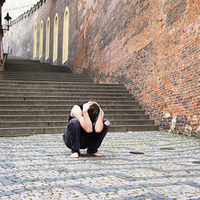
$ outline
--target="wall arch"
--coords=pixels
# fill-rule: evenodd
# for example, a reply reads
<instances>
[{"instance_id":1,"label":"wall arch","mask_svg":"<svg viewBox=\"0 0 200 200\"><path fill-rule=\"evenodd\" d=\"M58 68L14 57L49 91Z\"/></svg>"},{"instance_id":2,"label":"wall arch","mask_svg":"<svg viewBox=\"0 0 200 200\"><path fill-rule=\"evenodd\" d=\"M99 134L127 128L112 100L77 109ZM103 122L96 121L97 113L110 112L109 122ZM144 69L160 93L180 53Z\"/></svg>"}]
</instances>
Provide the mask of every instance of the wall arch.
<instances>
[{"instance_id":1,"label":"wall arch","mask_svg":"<svg viewBox=\"0 0 200 200\"><path fill-rule=\"evenodd\" d=\"M46 52L45 59L46 61L49 57L50 51L50 19L48 16L46 24Z\"/></svg>"},{"instance_id":2,"label":"wall arch","mask_svg":"<svg viewBox=\"0 0 200 200\"><path fill-rule=\"evenodd\" d=\"M68 49L69 33L69 11L68 6L65 10L64 14L63 27L63 52L62 59L62 63L65 63L68 59Z\"/></svg>"},{"instance_id":3,"label":"wall arch","mask_svg":"<svg viewBox=\"0 0 200 200\"><path fill-rule=\"evenodd\" d=\"M56 14L54 20L54 30L53 45L53 61L54 63L57 59L58 53L58 25L59 21L58 18L58 14Z\"/></svg>"},{"instance_id":4,"label":"wall arch","mask_svg":"<svg viewBox=\"0 0 200 200\"><path fill-rule=\"evenodd\" d=\"M35 23L34 28L34 44L33 55L33 59L36 58L37 54L37 23Z\"/></svg>"},{"instance_id":5,"label":"wall arch","mask_svg":"<svg viewBox=\"0 0 200 200\"><path fill-rule=\"evenodd\" d=\"M40 44L39 53L39 57L40 59L43 55L43 19L40 24Z\"/></svg>"}]
</instances>

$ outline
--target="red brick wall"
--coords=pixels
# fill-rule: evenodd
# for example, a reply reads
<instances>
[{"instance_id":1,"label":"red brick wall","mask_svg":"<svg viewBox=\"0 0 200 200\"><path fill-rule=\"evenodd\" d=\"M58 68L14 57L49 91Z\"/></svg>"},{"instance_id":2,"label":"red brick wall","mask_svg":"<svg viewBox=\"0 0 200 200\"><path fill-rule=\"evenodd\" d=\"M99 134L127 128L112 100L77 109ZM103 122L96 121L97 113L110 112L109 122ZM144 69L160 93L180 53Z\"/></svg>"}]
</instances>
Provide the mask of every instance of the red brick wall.
<instances>
[{"instance_id":1,"label":"red brick wall","mask_svg":"<svg viewBox=\"0 0 200 200\"><path fill-rule=\"evenodd\" d=\"M111 83L121 83L126 85L127 87L139 101L150 115L162 129L170 129L175 132L195 136L200 128L200 32L200 2L191 0L140 0L134 1L126 0L118 1L114 0L110 1L94 1L80 0L78 7L78 25L75 33L73 49L71 60L74 71L81 73L90 73L96 82Z\"/></svg>"},{"instance_id":2,"label":"red brick wall","mask_svg":"<svg viewBox=\"0 0 200 200\"><path fill-rule=\"evenodd\" d=\"M46 21L47 17L50 17L51 25L51 46L49 62L52 62L53 42L53 22L55 14L59 13L59 57L55 64L61 64L62 56L62 44L63 30L62 32L64 10L68 5L70 14L69 49L69 59L66 64L75 72L80 73L89 73L95 82L110 83L120 83L124 84L143 106L146 111L155 122L160 125L161 129L170 130L178 133L200 137L200 46L200 2L196 0L106 0L99 1L95 0L81 0L67 1L43 0L43 5L39 6L34 12L30 13L20 21L13 26L12 36L9 42L8 46L12 47L14 54L23 56L28 58L32 58L33 52L33 33L34 23L38 21L38 28L42 18L44 21L44 35L45 37ZM45 40L44 42L44 52L45 50ZM25 24L28 28L24 29ZM43 57L40 61L44 61Z\"/></svg>"}]
</instances>

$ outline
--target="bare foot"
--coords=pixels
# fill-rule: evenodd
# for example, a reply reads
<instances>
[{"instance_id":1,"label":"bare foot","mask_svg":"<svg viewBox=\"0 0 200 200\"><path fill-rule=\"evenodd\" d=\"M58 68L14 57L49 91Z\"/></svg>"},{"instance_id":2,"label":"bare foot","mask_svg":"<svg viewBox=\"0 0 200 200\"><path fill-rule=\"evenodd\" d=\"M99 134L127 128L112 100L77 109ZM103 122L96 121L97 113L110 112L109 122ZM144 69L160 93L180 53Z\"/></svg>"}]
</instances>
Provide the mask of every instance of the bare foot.
<instances>
[{"instance_id":1,"label":"bare foot","mask_svg":"<svg viewBox=\"0 0 200 200\"><path fill-rule=\"evenodd\" d=\"M79 158L79 154L76 152L74 153L72 153L70 157L73 158Z\"/></svg>"},{"instance_id":2,"label":"bare foot","mask_svg":"<svg viewBox=\"0 0 200 200\"><path fill-rule=\"evenodd\" d=\"M86 152L86 155L89 156L102 157L103 157L103 154L97 153L99 152L94 153L90 153Z\"/></svg>"}]
</instances>

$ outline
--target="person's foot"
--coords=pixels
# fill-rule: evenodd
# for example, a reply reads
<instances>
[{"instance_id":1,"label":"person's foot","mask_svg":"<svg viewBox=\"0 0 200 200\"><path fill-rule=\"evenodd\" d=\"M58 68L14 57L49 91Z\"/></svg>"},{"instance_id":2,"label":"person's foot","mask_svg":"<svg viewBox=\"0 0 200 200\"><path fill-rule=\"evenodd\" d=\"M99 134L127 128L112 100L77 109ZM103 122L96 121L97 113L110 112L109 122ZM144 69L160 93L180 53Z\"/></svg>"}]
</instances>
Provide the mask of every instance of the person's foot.
<instances>
[{"instance_id":1,"label":"person's foot","mask_svg":"<svg viewBox=\"0 0 200 200\"><path fill-rule=\"evenodd\" d=\"M74 153L72 153L70 157L73 158L79 158L79 154L76 152Z\"/></svg>"},{"instance_id":2,"label":"person's foot","mask_svg":"<svg viewBox=\"0 0 200 200\"><path fill-rule=\"evenodd\" d=\"M103 154L97 153L99 152L94 153L90 153L86 152L86 155L89 156L102 157L103 157Z\"/></svg>"}]
</instances>

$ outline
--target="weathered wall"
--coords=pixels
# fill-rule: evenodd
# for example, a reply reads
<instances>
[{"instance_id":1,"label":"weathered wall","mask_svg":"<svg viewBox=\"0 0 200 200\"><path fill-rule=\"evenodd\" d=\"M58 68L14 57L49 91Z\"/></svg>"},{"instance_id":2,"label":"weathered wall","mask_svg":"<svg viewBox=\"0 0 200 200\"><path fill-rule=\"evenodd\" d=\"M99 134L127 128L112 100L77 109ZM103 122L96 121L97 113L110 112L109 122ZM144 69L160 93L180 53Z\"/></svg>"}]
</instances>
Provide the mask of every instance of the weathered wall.
<instances>
[{"instance_id":1,"label":"weathered wall","mask_svg":"<svg viewBox=\"0 0 200 200\"><path fill-rule=\"evenodd\" d=\"M126 0L120 1L115 0L111 1L80 1L78 8L79 13L78 20L79 23L74 45L76 45L73 51L72 62L76 72L90 72L95 81L112 83L116 82L125 84L132 92L141 103L150 115L164 129L173 129L173 131L180 133L196 135L200 124L200 68L199 64L200 55L199 51L200 43L200 2L191 0L138 0L132 1Z\"/></svg>"},{"instance_id":2,"label":"weathered wall","mask_svg":"<svg viewBox=\"0 0 200 200\"><path fill-rule=\"evenodd\" d=\"M65 9L69 6L69 2L65 0L59 0L59 2L55 0L40 0L36 5L18 18L12 22L12 25L9 32L7 32L4 38L4 51L16 56L21 56L25 58L29 58L33 59L34 35L34 26L37 22L37 55L35 59L39 59L40 31L40 26L42 19L44 28L43 31L43 39L44 37L43 46L43 55L40 59L43 62L53 62L53 45L54 23L54 19L57 12L58 14L58 22L59 26L58 33L59 31L58 44L58 58L54 64L62 64L62 49L63 45L62 41L63 35L63 21ZM48 16L50 19L50 56L48 60L45 60L46 38L46 23Z\"/></svg>"},{"instance_id":3,"label":"weathered wall","mask_svg":"<svg viewBox=\"0 0 200 200\"><path fill-rule=\"evenodd\" d=\"M24 45L17 45L17 49L13 53L16 55L32 58L33 40L33 28L36 21L40 22L42 17L45 23L47 16L51 16L51 23L57 11L61 17L59 24L60 28L59 47L60 56L56 63L60 65L62 54L62 22L65 7L69 5L70 19L70 25L69 60L67 64L74 72L81 73L90 73L95 82L110 83L122 83L127 87L143 106L148 114L160 125L161 129L167 129L181 134L185 134L200 137L200 50L200 2L196 0L103 0L94 0L64 1L58 3L54 0L47 0L42 7L38 8L28 19L23 19L15 25L15 39L13 43L25 41L22 39L28 37ZM23 33L19 29L25 21L29 24L29 28L23 28ZM26 53L27 43L30 48Z\"/></svg>"}]
</instances>

